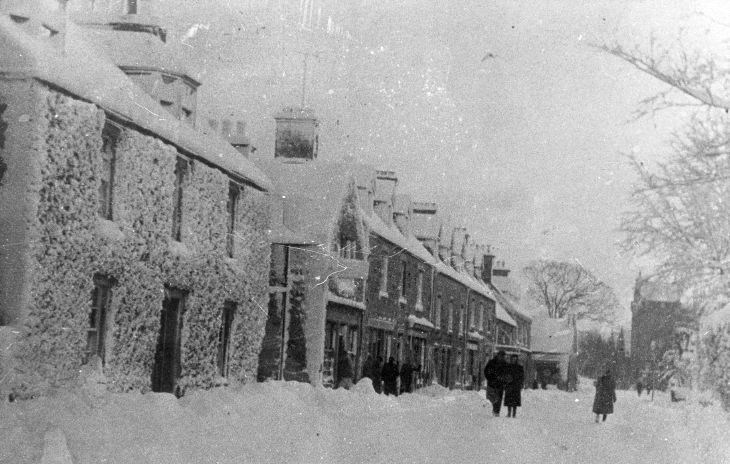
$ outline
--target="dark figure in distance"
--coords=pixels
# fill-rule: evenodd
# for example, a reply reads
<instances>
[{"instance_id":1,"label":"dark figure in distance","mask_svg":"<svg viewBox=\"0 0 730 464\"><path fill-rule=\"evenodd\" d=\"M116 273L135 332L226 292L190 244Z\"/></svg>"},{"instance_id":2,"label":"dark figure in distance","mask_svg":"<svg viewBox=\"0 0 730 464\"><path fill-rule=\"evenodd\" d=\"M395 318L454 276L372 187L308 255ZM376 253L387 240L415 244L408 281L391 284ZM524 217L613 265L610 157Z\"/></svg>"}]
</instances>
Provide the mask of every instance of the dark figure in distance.
<instances>
[{"instance_id":1,"label":"dark figure in distance","mask_svg":"<svg viewBox=\"0 0 730 464\"><path fill-rule=\"evenodd\" d=\"M374 368L374 361L372 355L368 353L362 367L362 374L361 379L366 377L372 380L373 376Z\"/></svg>"},{"instance_id":2,"label":"dark figure in distance","mask_svg":"<svg viewBox=\"0 0 730 464\"><path fill-rule=\"evenodd\" d=\"M641 396L641 394L644 388L644 380L643 376L637 380L636 387L637 392L638 396Z\"/></svg>"},{"instance_id":3,"label":"dark figure in distance","mask_svg":"<svg viewBox=\"0 0 730 464\"><path fill-rule=\"evenodd\" d=\"M400 370L401 386L401 393L412 393L412 382L414 370L411 364L409 359L406 359Z\"/></svg>"},{"instance_id":4,"label":"dark figure in distance","mask_svg":"<svg viewBox=\"0 0 730 464\"><path fill-rule=\"evenodd\" d=\"M508 417L516 418L516 408L521 406L521 392L524 381L524 369L518 362L518 355L512 354L509 359L509 364L506 366L508 382L505 386L504 404L508 409Z\"/></svg>"},{"instance_id":5,"label":"dark figure in distance","mask_svg":"<svg viewBox=\"0 0 730 464\"><path fill-rule=\"evenodd\" d=\"M388 361L383 368L381 376L383 381L383 390L386 395L392 394L397 396L397 381L399 373L398 368L393 357L390 357Z\"/></svg>"},{"instance_id":6,"label":"dark figure in distance","mask_svg":"<svg viewBox=\"0 0 730 464\"><path fill-rule=\"evenodd\" d=\"M381 393L381 373L383 366L383 359L381 356L377 356L372 368L372 377L371 377L374 389L376 393Z\"/></svg>"},{"instance_id":7,"label":"dark figure in distance","mask_svg":"<svg viewBox=\"0 0 730 464\"><path fill-rule=\"evenodd\" d=\"M595 422L599 422L599 415L602 415L602 420L605 421L608 414L613 414L614 405L616 398L615 387L616 389L615 381L611 374L610 369L606 369L604 374L599 377L596 382L596 391L593 406L593 411L595 414Z\"/></svg>"},{"instance_id":8,"label":"dark figure in distance","mask_svg":"<svg viewBox=\"0 0 730 464\"><path fill-rule=\"evenodd\" d=\"M506 353L500 350L485 366L484 372L487 383L487 399L492 403L494 416L499 416L504 392L506 375L506 363L505 359Z\"/></svg>"}]
</instances>

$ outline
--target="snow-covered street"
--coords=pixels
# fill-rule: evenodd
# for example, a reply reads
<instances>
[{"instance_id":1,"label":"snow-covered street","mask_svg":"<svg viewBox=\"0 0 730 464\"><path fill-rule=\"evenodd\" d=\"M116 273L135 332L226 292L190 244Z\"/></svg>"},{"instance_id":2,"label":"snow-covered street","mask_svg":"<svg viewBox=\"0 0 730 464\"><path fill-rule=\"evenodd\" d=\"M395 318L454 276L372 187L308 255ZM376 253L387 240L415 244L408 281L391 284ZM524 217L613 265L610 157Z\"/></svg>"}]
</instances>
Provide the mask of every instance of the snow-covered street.
<instances>
[{"instance_id":1,"label":"snow-covered street","mask_svg":"<svg viewBox=\"0 0 730 464\"><path fill-rule=\"evenodd\" d=\"M726 416L716 406L704 407L694 403L670 403L666 395L659 392L652 403L646 395L638 399L635 392L619 391L615 414L604 423L594 424L591 409L593 387L586 381L576 394L553 390L525 390L517 418L493 417L482 394L431 387L424 392L394 398L363 392L365 384L357 385L354 391L319 389L300 383L269 382L240 388L197 392L178 400L167 394L129 394L98 397L78 394L0 405L0 463L40 463L45 445L47 459L54 453L64 455L60 430L66 439L69 456L74 464L87 463L380 463L452 463L465 462L534 463L721 463L730 461L730 427Z\"/></svg>"}]
</instances>

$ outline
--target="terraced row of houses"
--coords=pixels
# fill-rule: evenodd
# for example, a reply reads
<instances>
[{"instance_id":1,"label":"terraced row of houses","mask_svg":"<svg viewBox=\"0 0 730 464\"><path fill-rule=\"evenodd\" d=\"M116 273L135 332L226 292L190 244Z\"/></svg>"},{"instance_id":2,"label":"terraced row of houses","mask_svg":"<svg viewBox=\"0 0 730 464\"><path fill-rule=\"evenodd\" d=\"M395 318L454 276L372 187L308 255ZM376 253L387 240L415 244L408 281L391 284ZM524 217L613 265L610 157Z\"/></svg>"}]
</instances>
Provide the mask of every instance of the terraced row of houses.
<instances>
[{"instance_id":1,"label":"terraced row of houses","mask_svg":"<svg viewBox=\"0 0 730 464\"><path fill-rule=\"evenodd\" d=\"M485 359L497 348L520 353L529 368L530 318L521 312L508 286L509 273L486 248L473 243L466 230L442 220L434 203L414 201L397 190L397 174L363 165L318 161L317 117L305 109L286 109L276 116L275 153L249 155L250 142L239 134L216 134L213 127L196 127L197 82L167 50L165 30L126 3L112 14L101 15L50 7L47 2L0 2L0 308L0 391L28 395L81 382L85 371L94 371L110 391L157 391L183 394L187 389L273 378L333 385L341 342L354 354L358 373L367 353L421 366L419 380L468 389L479 384Z\"/></svg>"}]
</instances>

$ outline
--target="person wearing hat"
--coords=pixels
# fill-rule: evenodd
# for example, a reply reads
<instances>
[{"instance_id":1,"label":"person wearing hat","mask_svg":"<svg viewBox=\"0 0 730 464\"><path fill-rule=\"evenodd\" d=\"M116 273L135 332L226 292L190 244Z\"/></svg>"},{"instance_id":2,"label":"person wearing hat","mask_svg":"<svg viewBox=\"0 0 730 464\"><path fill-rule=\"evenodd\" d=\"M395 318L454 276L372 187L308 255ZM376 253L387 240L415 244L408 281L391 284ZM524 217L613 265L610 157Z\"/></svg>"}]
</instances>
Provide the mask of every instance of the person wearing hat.
<instances>
[{"instance_id":1,"label":"person wearing hat","mask_svg":"<svg viewBox=\"0 0 730 464\"><path fill-rule=\"evenodd\" d=\"M485 365L484 373L487 383L487 390L486 394L487 398L492 404L494 416L499 416L503 399L505 386L505 382L507 375L507 370L506 355L505 351L501 350Z\"/></svg>"}]
</instances>

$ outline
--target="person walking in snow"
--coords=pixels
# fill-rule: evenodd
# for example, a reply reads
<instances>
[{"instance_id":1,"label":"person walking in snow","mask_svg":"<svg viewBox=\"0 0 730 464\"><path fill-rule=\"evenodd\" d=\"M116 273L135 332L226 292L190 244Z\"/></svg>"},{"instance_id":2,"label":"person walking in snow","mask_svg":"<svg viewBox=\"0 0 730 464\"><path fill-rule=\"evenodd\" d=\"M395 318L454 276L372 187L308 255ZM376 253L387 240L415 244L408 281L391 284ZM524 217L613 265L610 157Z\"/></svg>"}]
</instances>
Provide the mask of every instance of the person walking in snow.
<instances>
[{"instance_id":1,"label":"person walking in snow","mask_svg":"<svg viewBox=\"0 0 730 464\"><path fill-rule=\"evenodd\" d=\"M371 377L373 384L374 389L376 393L382 393L381 384L381 374L383 366L383 358L378 355L373 365L372 372L372 377Z\"/></svg>"},{"instance_id":2,"label":"person walking in snow","mask_svg":"<svg viewBox=\"0 0 730 464\"><path fill-rule=\"evenodd\" d=\"M352 356L350 352L344 351L340 356L338 363L338 374L339 378L338 387L348 390L353 386L354 378L354 372L353 361Z\"/></svg>"},{"instance_id":3,"label":"person walking in snow","mask_svg":"<svg viewBox=\"0 0 730 464\"><path fill-rule=\"evenodd\" d=\"M487 383L487 390L486 394L487 398L492 404L494 416L499 416L501 408L504 393L506 369L505 352L501 350L485 365L484 373Z\"/></svg>"},{"instance_id":4,"label":"person walking in snow","mask_svg":"<svg viewBox=\"0 0 730 464\"><path fill-rule=\"evenodd\" d=\"M395 359L391 356L388 361L385 365L382 370L381 376L383 381L383 390L386 395L392 394L398 396L397 387L397 381L399 374L398 367L395 363Z\"/></svg>"},{"instance_id":5,"label":"person walking in snow","mask_svg":"<svg viewBox=\"0 0 730 464\"><path fill-rule=\"evenodd\" d=\"M603 415L601 420L605 421L608 414L613 414L614 405L616 398L615 387L616 389L615 381L611 374L610 369L606 368L604 374L599 377L596 382L596 391L593 406L593 411L595 415L595 422L599 423L599 416Z\"/></svg>"},{"instance_id":6,"label":"person walking in snow","mask_svg":"<svg viewBox=\"0 0 730 464\"><path fill-rule=\"evenodd\" d=\"M508 417L516 418L516 408L521 406L521 392L524 381L524 369L518 362L518 354L512 354L509 359L509 363L506 367L508 382L505 386L504 404L508 409Z\"/></svg>"}]
</instances>

